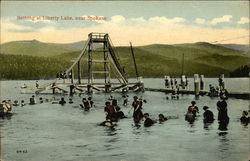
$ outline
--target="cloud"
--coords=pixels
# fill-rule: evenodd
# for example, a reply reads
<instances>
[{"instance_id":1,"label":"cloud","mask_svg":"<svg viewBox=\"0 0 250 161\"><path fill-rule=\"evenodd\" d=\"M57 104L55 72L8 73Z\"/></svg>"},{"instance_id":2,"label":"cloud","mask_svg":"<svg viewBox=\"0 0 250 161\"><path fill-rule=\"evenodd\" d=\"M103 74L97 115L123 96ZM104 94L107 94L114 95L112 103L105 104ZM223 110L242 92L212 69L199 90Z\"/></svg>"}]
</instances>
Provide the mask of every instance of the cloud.
<instances>
[{"instance_id":1,"label":"cloud","mask_svg":"<svg viewBox=\"0 0 250 161\"><path fill-rule=\"evenodd\" d=\"M249 18L247 17L241 17L239 21L236 22L239 24L246 24L250 22Z\"/></svg>"},{"instance_id":2,"label":"cloud","mask_svg":"<svg viewBox=\"0 0 250 161\"><path fill-rule=\"evenodd\" d=\"M88 26L87 25L74 27L73 23L71 28L63 28L59 29L55 26L46 26L36 30L36 32L26 33L15 33L7 31L1 34L1 40L4 42L18 40L29 40L36 39L45 42L49 42L66 43L79 41L87 39L90 32L94 32L107 33L110 35L111 39L115 46L127 46L131 41L135 46L144 45L157 43L162 44L167 44L190 43L202 41L211 42L221 40L221 38L225 39L229 39L233 37L238 37L238 35L249 35L249 29L235 28L212 28L209 24L206 28L206 26L210 21L204 20L205 26L193 25L185 23L187 20L183 18L179 17L169 18L161 16L150 17L146 19L144 17L140 17L126 18L120 15L113 16L104 23L94 23ZM231 43L246 44L249 42L249 38L240 39L234 40L226 43ZM203 23L203 19L199 20L197 17L196 21Z\"/></svg>"},{"instance_id":3,"label":"cloud","mask_svg":"<svg viewBox=\"0 0 250 161\"><path fill-rule=\"evenodd\" d=\"M28 26L18 25L14 23L13 24L10 20L6 19L1 19L1 32L30 32L34 30L32 27Z\"/></svg>"},{"instance_id":4,"label":"cloud","mask_svg":"<svg viewBox=\"0 0 250 161\"><path fill-rule=\"evenodd\" d=\"M177 17L175 17L171 19L169 19L163 16L159 17L160 16L154 16L156 17L152 17L148 19L149 24L150 23L165 24L172 24L184 22L187 21L183 18Z\"/></svg>"},{"instance_id":5,"label":"cloud","mask_svg":"<svg viewBox=\"0 0 250 161\"><path fill-rule=\"evenodd\" d=\"M200 18L196 18L195 21L197 24L205 24L206 20L205 22L205 19Z\"/></svg>"},{"instance_id":6,"label":"cloud","mask_svg":"<svg viewBox=\"0 0 250 161\"><path fill-rule=\"evenodd\" d=\"M120 15L115 15L117 16L112 16L111 18L111 22L116 23L120 23L125 21L125 17L124 17Z\"/></svg>"},{"instance_id":7,"label":"cloud","mask_svg":"<svg viewBox=\"0 0 250 161\"><path fill-rule=\"evenodd\" d=\"M231 18L234 16L231 15L224 15L224 16L219 18L215 18L210 21L210 24L215 25L219 23L227 22L231 22Z\"/></svg>"}]
</instances>

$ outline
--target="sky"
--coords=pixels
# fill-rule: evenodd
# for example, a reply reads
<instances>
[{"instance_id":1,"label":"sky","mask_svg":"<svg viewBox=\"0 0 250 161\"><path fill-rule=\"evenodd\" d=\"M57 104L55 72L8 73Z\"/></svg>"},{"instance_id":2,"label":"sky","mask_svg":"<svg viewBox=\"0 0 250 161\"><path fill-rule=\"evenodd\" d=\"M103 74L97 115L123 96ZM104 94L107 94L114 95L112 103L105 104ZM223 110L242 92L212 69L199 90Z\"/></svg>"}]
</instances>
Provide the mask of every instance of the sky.
<instances>
[{"instance_id":1,"label":"sky","mask_svg":"<svg viewBox=\"0 0 250 161\"><path fill-rule=\"evenodd\" d=\"M174 44L199 42L222 43L249 44L249 1L69 1L1 1L1 43L22 40L31 40L35 39L43 42L62 43L68 43L86 40L89 33L91 32L108 33L114 45L121 46L128 46L130 41L136 46L152 44Z\"/></svg>"}]
</instances>

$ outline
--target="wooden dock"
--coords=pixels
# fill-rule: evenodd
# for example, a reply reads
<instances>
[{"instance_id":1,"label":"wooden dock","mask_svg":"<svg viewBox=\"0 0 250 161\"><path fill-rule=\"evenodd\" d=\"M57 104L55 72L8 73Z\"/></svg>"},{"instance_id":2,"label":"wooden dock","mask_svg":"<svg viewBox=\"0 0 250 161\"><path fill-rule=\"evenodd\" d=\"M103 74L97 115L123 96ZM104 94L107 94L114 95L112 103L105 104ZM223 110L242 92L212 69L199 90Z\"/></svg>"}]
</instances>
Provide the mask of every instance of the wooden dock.
<instances>
[{"instance_id":1,"label":"wooden dock","mask_svg":"<svg viewBox=\"0 0 250 161\"><path fill-rule=\"evenodd\" d=\"M250 97L250 92L229 92L228 97L231 97L241 99L248 99L250 98L249 95ZM161 89L157 88L145 88L145 91L159 92L170 93L174 92L176 90L174 90L170 88ZM193 90L180 89L179 92L179 94L195 94L195 91ZM205 95L209 95L210 93L210 92L205 90L201 90L200 92L199 90L199 95L203 96Z\"/></svg>"}]
</instances>

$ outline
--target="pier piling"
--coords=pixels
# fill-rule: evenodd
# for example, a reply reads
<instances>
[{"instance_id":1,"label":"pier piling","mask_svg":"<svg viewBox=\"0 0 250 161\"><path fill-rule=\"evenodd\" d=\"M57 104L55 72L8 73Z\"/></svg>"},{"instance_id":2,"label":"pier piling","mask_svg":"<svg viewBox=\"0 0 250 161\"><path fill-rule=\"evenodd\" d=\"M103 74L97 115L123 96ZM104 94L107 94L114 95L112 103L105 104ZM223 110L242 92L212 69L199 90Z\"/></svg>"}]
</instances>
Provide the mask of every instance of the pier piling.
<instances>
[{"instance_id":1,"label":"pier piling","mask_svg":"<svg viewBox=\"0 0 250 161\"><path fill-rule=\"evenodd\" d=\"M195 95L199 95L200 88L199 81L199 75L198 74L194 74L194 89Z\"/></svg>"},{"instance_id":2,"label":"pier piling","mask_svg":"<svg viewBox=\"0 0 250 161\"><path fill-rule=\"evenodd\" d=\"M200 90L204 90L205 85L204 82L204 75L200 75Z\"/></svg>"}]
</instances>

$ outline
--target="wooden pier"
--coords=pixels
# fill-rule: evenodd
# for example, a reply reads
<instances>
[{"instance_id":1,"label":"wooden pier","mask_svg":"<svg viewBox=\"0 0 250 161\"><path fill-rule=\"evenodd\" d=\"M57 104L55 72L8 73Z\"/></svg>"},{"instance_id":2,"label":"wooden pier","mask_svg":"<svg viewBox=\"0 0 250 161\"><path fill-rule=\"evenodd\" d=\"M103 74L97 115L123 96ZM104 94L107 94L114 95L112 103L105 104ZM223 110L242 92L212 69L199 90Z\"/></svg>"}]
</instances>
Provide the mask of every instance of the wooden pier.
<instances>
[{"instance_id":1,"label":"wooden pier","mask_svg":"<svg viewBox=\"0 0 250 161\"><path fill-rule=\"evenodd\" d=\"M236 98L241 99L248 99L250 98L249 95L250 97L250 92L229 92L228 95L228 97ZM168 93L172 93L176 91L175 90L170 88L161 89L157 88L145 88L145 91L160 92ZM180 89L178 93L181 94L191 94L195 95L195 91L194 90ZM200 90L199 93L199 95L204 96L204 95L208 95L211 93L208 91L204 90Z\"/></svg>"},{"instance_id":2,"label":"wooden pier","mask_svg":"<svg viewBox=\"0 0 250 161\"><path fill-rule=\"evenodd\" d=\"M69 93L71 95L75 93L75 92L82 93L86 92L91 93L94 91L107 93L112 92L125 92L132 91L136 92L140 91L144 91L144 84L142 78L143 77L139 77L136 64L134 53L132 49L132 43L131 46L132 54L136 71L137 81L132 83L128 81L127 75L125 72L124 68L120 63L118 57L118 53L115 52L113 44L108 34L106 33L90 33L84 47L82 51L71 66L63 72L57 73L57 79L53 82L47 85L44 85L37 88L25 88L21 89L21 93L40 93L45 91L52 90L52 94L61 93L65 94ZM87 64L87 72L83 73L84 64ZM102 78L103 82L96 82L96 78ZM82 78L87 78L87 82L82 82ZM115 78L117 83L112 82ZM63 80L63 82L59 83L60 80ZM99 46L97 48L94 46ZM85 77L83 76L85 73Z\"/></svg>"}]
</instances>

